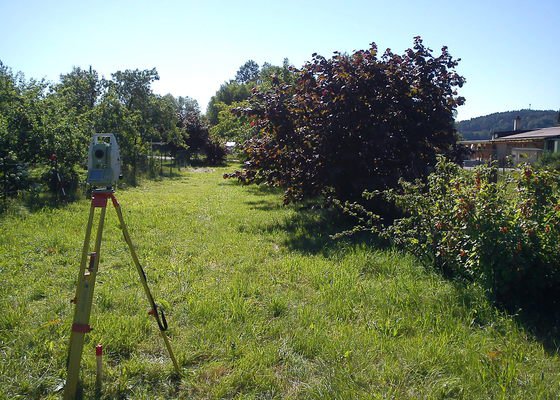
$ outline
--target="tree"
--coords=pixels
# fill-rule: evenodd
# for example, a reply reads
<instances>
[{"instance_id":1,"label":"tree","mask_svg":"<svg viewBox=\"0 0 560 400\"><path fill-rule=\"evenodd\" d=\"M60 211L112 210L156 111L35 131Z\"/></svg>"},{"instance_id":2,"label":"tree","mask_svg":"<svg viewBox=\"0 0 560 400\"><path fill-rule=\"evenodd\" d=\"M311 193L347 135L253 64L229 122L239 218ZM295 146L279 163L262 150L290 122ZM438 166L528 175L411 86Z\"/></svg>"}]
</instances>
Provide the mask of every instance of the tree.
<instances>
[{"instance_id":1,"label":"tree","mask_svg":"<svg viewBox=\"0 0 560 400\"><path fill-rule=\"evenodd\" d=\"M254 60L248 60L245 64L241 66L236 74L236 79L237 83L242 84L248 84L251 82L256 82L259 76L259 66Z\"/></svg>"},{"instance_id":2,"label":"tree","mask_svg":"<svg viewBox=\"0 0 560 400\"><path fill-rule=\"evenodd\" d=\"M0 195L8 196L15 195L22 185L21 174L17 168L18 160L18 136L11 133L20 112L21 108L22 99L13 74L11 70L0 61L0 172L1 176L0 183ZM6 203L2 203L1 207Z\"/></svg>"},{"instance_id":3,"label":"tree","mask_svg":"<svg viewBox=\"0 0 560 400\"><path fill-rule=\"evenodd\" d=\"M188 134L188 138L186 142L189 148L189 152L192 154L204 151L205 147L209 140L208 125L206 121L202 117L197 108L187 110L183 122L184 129Z\"/></svg>"},{"instance_id":4,"label":"tree","mask_svg":"<svg viewBox=\"0 0 560 400\"><path fill-rule=\"evenodd\" d=\"M253 61L249 61L238 71L236 80L232 80L221 85L220 89L216 93L210 100L208 105L206 114L211 126L218 124L218 114L221 106L219 103L229 106L236 102L242 102L250 97L253 91L257 89L264 90L270 89L271 86L280 82L292 85L295 81L295 75L291 66L287 58L285 58L282 67L276 66L266 62L259 71L258 65Z\"/></svg>"},{"instance_id":5,"label":"tree","mask_svg":"<svg viewBox=\"0 0 560 400\"><path fill-rule=\"evenodd\" d=\"M152 140L165 141L170 147L174 156L179 148L186 148L186 140L188 136L186 132L182 127L180 123L180 108L179 101L170 94L163 96L152 96L151 103L151 122L158 136L150 139Z\"/></svg>"},{"instance_id":6,"label":"tree","mask_svg":"<svg viewBox=\"0 0 560 400\"><path fill-rule=\"evenodd\" d=\"M370 48L347 55L336 53L330 60L316 54L296 74L295 85L277 83L269 90L256 92L243 112L255 127L257 134L249 140L245 149L249 159L244 169L231 174L246 182L264 183L285 188L286 202L320 195L342 199L359 199L364 189L382 189L396 186L399 178L412 179L423 176L436 161L436 153L447 154L452 151L457 138L453 123L453 111L465 101L457 95L456 88L463 85L464 79L454 71L458 61L453 59L445 46L436 58L418 36L414 41L414 47L399 56L388 50L380 57L374 42Z\"/></svg>"},{"instance_id":7,"label":"tree","mask_svg":"<svg viewBox=\"0 0 560 400\"><path fill-rule=\"evenodd\" d=\"M87 151L89 139L94 132L94 110L102 93L104 82L99 77L98 73L90 66L88 71L75 66L70 73L60 75L60 83L51 85L52 90L44 99L42 107L44 111L42 120L44 144L43 157L48 158L55 154L59 173L63 172L77 179L77 175L74 170L75 166L83 164Z\"/></svg>"},{"instance_id":8,"label":"tree","mask_svg":"<svg viewBox=\"0 0 560 400\"><path fill-rule=\"evenodd\" d=\"M85 164L89 142L92 132L91 112L80 114L76 108L68 108L64 98L55 92L45 97L41 102L41 110L39 122L37 129L42 141L41 146L37 151L42 164L48 165L49 169L42 175L42 179L53 193L58 193L63 187L65 191L72 191L77 188L79 176L77 167Z\"/></svg>"},{"instance_id":9,"label":"tree","mask_svg":"<svg viewBox=\"0 0 560 400\"><path fill-rule=\"evenodd\" d=\"M187 96L183 97L179 96L176 100L177 108L177 114L180 126L186 127L193 118L200 118L201 113L198 101L194 99Z\"/></svg>"},{"instance_id":10,"label":"tree","mask_svg":"<svg viewBox=\"0 0 560 400\"><path fill-rule=\"evenodd\" d=\"M154 68L150 70L132 70L118 71L112 74L112 79L111 84L120 101L129 109L143 109L149 98L152 93L151 88L151 84L155 81L160 79L156 69Z\"/></svg>"},{"instance_id":11,"label":"tree","mask_svg":"<svg viewBox=\"0 0 560 400\"><path fill-rule=\"evenodd\" d=\"M280 83L287 84L294 84L296 79L294 72L295 68L290 65L288 58L284 58L282 67L273 65L269 63L264 63L259 74L259 83L262 88L266 89L270 88L274 84Z\"/></svg>"},{"instance_id":12,"label":"tree","mask_svg":"<svg viewBox=\"0 0 560 400\"><path fill-rule=\"evenodd\" d=\"M240 144L243 143L251 137L253 129L250 124L246 116L242 115L237 115L236 110L245 107L249 104L246 102L235 102L230 105L223 103L217 103L218 113L218 123L210 127L210 135L212 139L224 143L227 141L233 141Z\"/></svg>"},{"instance_id":13,"label":"tree","mask_svg":"<svg viewBox=\"0 0 560 400\"><path fill-rule=\"evenodd\" d=\"M15 156L14 152L18 145L18 136L10 133L14 130L19 113L18 110L21 110L22 99L19 89L16 84L15 78L11 70L0 61L0 158L8 157L9 154Z\"/></svg>"},{"instance_id":14,"label":"tree","mask_svg":"<svg viewBox=\"0 0 560 400\"><path fill-rule=\"evenodd\" d=\"M114 132L118 134L117 138L121 154L121 158L123 165L123 171L127 172L129 168L133 170L135 175L137 164L138 154L144 151L142 139L138 133L139 126L141 122L140 112L131 110L122 103L111 85L101 99L94 111L94 124L96 132Z\"/></svg>"},{"instance_id":15,"label":"tree","mask_svg":"<svg viewBox=\"0 0 560 400\"><path fill-rule=\"evenodd\" d=\"M68 107L75 108L80 114L93 109L96 104L98 99L101 94L103 83L99 78L98 73L90 65L89 70L84 70L78 67L74 67L71 73L60 75L60 83L54 86L54 90L61 96L65 98Z\"/></svg>"},{"instance_id":16,"label":"tree","mask_svg":"<svg viewBox=\"0 0 560 400\"><path fill-rule=\"evenodd\" d=\"M0 158L13 169L25 169L28 164L50 167L39 178L54 191L60 189L60 181L53 185L54 171L62 178L62 183L65 188L76 187L78 176L75 167L82 163L87 151L87 144L92 128L90 115L93 105L86 107L84 103L80 103L80 96L84 91L84 86L78 84L79 79L68 80L63 74L62 83L55 85L33 80L26 81L21 74L13 75L7 67L0 65L0 145ZM76 69L71 76L77 79L80 71ZM16 189L25 189L25 186L18 185Z\"/></svg>"},{"instance_id":17,"label":"tree","mask_svg":"<svg viewBox=\"0 0 560 400\"><path fill-rule=\"evenodd\" d=\"M132 70L118 71L112 74L112 80L106 82L106 90L99 115L103 115L109 120L97 120L97 131L106 131L98 128L107 125L107 121L117 125L115 131L120 133L119 143L123 143L121 147L123 164L132 168L132 180L135 181L140 161L146 161L148 152L148 143L159 135L153 124L152 117L153 93L150 85L160 78L155 68L150 70Z\"/></svg>"},{"instance_id":18,"label":"tree","mask_svg":"<svg viewBox=\"0 0 560 400\"><path fill-rule=\"evenodd\" d=\"M15 91L15 95L8 103L8 130L11 143L16 154L21 162L30 163L43 162L45 157L44 124L46 116L47 118L44 99L48 90L48 85L44 80L38 81L32 80L26 81L23 75L18 74L14 76Z\"/></svg>"},{"instance_id":19,"label":"tree","mask_svg":"<svg viewBox=\"0 0 560 400\"><path fill-rule=\"evenodd\" d=\"M249 99L251 93L251 89L248 85L239 83L232 80L232 81L222 84L216 94L211 98L207 108L207 117L211 125L218 123L218 103L223 103L230 106L234 102L238 102Z\"/></svg>"},{"instance_id":20,"label":"tree","mask_svg":"<svg viewBox=\"0 0 560 400\"><path fill-rule=\"evenodd\" d=\"M160 96L152 93L151 84L159 78L156 69L116 71L109 80L101 79L93 68L85 69L74 67L70 73L60 75L60 82L52 83L25 79L21 73L15 74L0 61L0 161L4 170L8 164L17 166L22 172L12 176L20 182L26 165L32 165L35 171L48 171L42 174L33 173L33 179L40 175L42 180L58 191L60 187L59 183L53 184L52 176L62 176L65 182L77 183L79 168L85 166L89 140L94 132L117 132L123 167L123 172L134 183L138 170L144 171L152 165L148 163L151 141L164 142L170 145L172 151L185 150L190 146L194 152L206 153L208 159L219 160L222 148L209 140L207 122L200 114L200 110L196 101L187 97ZM23 189L22 185L9 182L10 188Z\"/></svg>"},{"instance_id":21,"label":"tree","mask_svg":"<svg viewBox=\"0 0 560 400\"><path fill-rule=\"evenodd\" d=\"M168 136L167 141L174 156L177 155L177 151L186 151L188 148L189 135L188 130L192 125L193 120L197 121L200 117L200 111L197 100L187 97L180 97L175 98L169 94L165 96L168 101L173 104L175 116L174 119L177 129L173 131L175 136Z\"/></svg>"}]
</instances>

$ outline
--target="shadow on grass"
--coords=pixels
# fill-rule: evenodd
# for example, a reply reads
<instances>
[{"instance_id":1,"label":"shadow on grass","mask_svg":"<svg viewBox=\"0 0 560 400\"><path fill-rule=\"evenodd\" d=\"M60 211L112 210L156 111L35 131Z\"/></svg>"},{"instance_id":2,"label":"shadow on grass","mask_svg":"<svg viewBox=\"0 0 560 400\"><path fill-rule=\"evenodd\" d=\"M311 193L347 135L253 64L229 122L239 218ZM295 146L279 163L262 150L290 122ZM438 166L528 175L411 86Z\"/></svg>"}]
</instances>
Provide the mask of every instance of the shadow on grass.
<instances>
[{"instance_id":1,"label":"shadow on grass","mask_svg":"<svg viewBox=\"0 0 560 400\"><path fill-rule=\"evenodd\" d=\"M519 325L521 327L535 337L543 346L546 352L550 355L560 355L560 311L556 300L555 301L547 304L532 304L517 313L515 318ZM556 297L560 297L560 292L557 292Z\"/></svg>"},{"instance_id":2,"label":"shadow on grass","mask_svg":"<svg viewBox=\"0 0 560 400\"><path fill-rule=\"evenodd\" d=\"M339 210L335 208L322 208L315 205L296 206L290 205L289 207L294 207L297 212L280 224L276 224L266 225L261 228L264 232L271 232L280 230L287 233L284 245L289 249L304 254L321 254L328 256L340 249L345 245L363 243L379 248L383 245L380 241L369 234L362 233L358 233L351 236L344 236L340 238L333 238L333 235L339 234L353 227L354 221ZM264 209L267 207L261 204L259 208Z\"/></svg>"},{"instance_id":3,"label":"shadow on grass","mask_svg":"<svg viewBox=\"0 0 560 400\"><path fill-rule=\"evenodd\" d=\"M328 257L347 245L364 244L376 249L382 249L390 247L388 243L367 232L358 233L338 239L333 239L333 235L352 229L356 221L335 208L322 208L315 204L310 203L305 205L291 205L297 212L281 223L264 225L260 229L267 233L282 231L287 233L284 243L290 250L306 254L322 254ZM560 355L560 288L541 295L537 298L528 296L523 299L516 298L515 305L510 302L499 302L489 298L491 307L512 316L520 328L540 342L549 355ZM264 199L247 203L252 207L263 210L270 210L282 207L279 201ZM262 196L279 193L276 189L253 187L248 188L253 194ZM445 275L444 278L460 286L465 285L457 279Z\"/></svg>"},{"instance_id":4,"label":"shadow on grass","mask_svg":"<svg viewBox=\"0 0 560 400\"><path fill-rule=\"evenodd\" d=\"M249 201L243 202L246 204L252 209L263 211L271 211L280 209L283 206L279 203L274 201L260 200L258 201Z\"/></svg>"},{"instance_id":5,"label":"shadow on grass","mask_svg":"<svg viewBox=\"0 0 560 400\"><path fill-rule=\"evenodd\" d=\"M263 211L270 211L277 210L284 207L280 199L279 198L282 193L281 189L263 185L244 185L244 190L251 195L257 197L257 200L250 200L243 202L246 204L252 209ZM231 179L227 179L234 184L240 185L240 183Z\"/></svg>"},{"instance_id":6,"label":"shadow on grass","mask_svg":"<svg viewBox=\"0 0 560 400\"><path fill-rule=\"evenodd\" d=\"M34 193L26 193L19 199L14 201L13 205L16 207L18 205L25 208L28 212L36 212L42 210L60 209L65 207L70 204L86 197L82 191L78 190L75 192L65 196L58 194L54 194L50 192Z\"/></svg>"},{"instance_id":7,"label":"shadow on grass","mask_svg":"<svg viewBox=\"0 0 560 400\"><path fill-rule=\"evenodd\" d=\"M326 255L346 244L365 243L378 248L386 246L388 244L368 233L356 233L351 236L344 236L336 239L332 236L354 228L355 220L344 213L339 209L334 207L322 207L320 199L307 200L300 203L284 205L279 198L283 194L282 189L266 185L243 185L246 192L256 197L257 200L244 201L247 205L254 209L265 211L270 211L285 207L293 208L296 212L282 223L263 225L259 229L266 233L278 231L287 232L287 238L284 243L288 249L302 253L313 254L322 253ZM241 185L236 179L229 179L234 184Z\"/></svg>"},{"instance_id":8,"label":"shadow on grass","mask_svg":"<svg viewBox=\"0 0 560 400\"><path fill-rule=\"evenodd\" d=\"M280 188L267 185L255 185L251 184L249 185L244 185L245 191L251 195L260 196L270 196L272 195L277 196L281 196L283 192ZM237 180L233 179L228 179L228 180L238 184L241 184Z\"/></svg>"},{"instance_id":9,"label":"shadow on grass","mask_svg":"<svg viewBox=\"0 0 560 400\"><path fill-rule=\"evenodd\" d=\"M458 300L467 309L476 311L472 323L482 326L491 326L495 324L498 315L506 315L510 317L521 331L525 332L528 336L541 343L547 354L553 356L560 354L560 311L554 301L543 300L533 301L529 299L517 300L513 306L513 300L505 301L498 301L477 285L480 290L473 290L469 289L470 283L463 280L443 277L454 286L459 294ZM438 271L433 269L434 272L444 276Z\"/></svg>"},{"instance_id":10,"label":"shadow on grass","mask_svg":"<svg viewBox=\"0 0 560 400\"><path fill-rule=\"evenodd\" d=\"M336 247L340 246L340 241L332 238L332 236L350 228L350 220L338 210L330 208L326 209L318 208L300 208L291 220L286 221L285 228L290 234L285 244L291 249L304 253L316 254L319 253L328 254L332 252ZM354 237L345 239L354 242L359 239Z\"/></svg>"}]
</instances>

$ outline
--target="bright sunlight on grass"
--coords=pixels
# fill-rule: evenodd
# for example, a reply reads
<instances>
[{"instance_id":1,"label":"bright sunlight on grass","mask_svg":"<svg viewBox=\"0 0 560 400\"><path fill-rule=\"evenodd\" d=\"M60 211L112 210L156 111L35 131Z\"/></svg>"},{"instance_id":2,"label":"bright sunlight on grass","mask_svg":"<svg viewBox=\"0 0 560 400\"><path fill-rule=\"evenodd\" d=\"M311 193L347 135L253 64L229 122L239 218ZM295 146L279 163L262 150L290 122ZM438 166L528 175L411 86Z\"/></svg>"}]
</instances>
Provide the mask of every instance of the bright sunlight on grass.
<instances>
[{"instance_id":1,"label":"bright sunlight on grass","mask_svg":"<svg viewBox=\"0 0 560 400\"><path fill-rule=\"evenodd\" d=\"M149 183L137 188L117 192L129 230L155 297L167 311L173 348L185 376L180 380L173 378L173 368L152 318L146 315L148 305L112 208L108 210L91 322L94 330L87 335L81 372L85 398L95 397L95 344L102 343L106 349L102 398L160 399L179 398L315 398L319 399L392 398L539 399L556 397L560 391L560 361L508 317L493 309L477 286L463 287L422 268L412 257L390 250L379 250L362 243L332 242L327 235L336 232L335 220L325 211L282 206L281 195L274 191L224 180L221 175L232 168L191 169L175 179ZM36 213L14 212L0 220L0 354L0 398L60 398L66 374L65 365L73 309L72 304L90 201L84 200L62 209L46 209Z\"/></svg>"}]
</instances>

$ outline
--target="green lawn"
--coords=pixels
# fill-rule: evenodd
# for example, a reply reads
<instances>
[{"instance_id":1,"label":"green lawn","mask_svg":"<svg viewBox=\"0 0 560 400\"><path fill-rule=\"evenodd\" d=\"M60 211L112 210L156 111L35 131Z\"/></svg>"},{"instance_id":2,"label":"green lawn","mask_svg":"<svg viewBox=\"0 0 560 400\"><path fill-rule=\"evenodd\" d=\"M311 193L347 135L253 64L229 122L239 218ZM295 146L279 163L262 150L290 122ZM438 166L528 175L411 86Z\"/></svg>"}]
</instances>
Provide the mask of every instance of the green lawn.
<instances>
[{"instance_id":1,"label":"green lawn","mask_svg":"<svg viewBox=\"0 0 560 400\"><path fill-rule=\"evenodd\" d=\"M314 398L318 399L391 398L539 399L557 398L560 391L560 361L513 321L490 306L479 288L458 286L421 267L413 258L395 251L377 250L363 243L331 242L327 235L336 231L336 218L323 211L282 206L281 196L276 192L221 179L228 168L190 170L177 179L155 182L117 193L127 224L157 301L167 309L172 345L185 375L179 380L173 377L173 368L153 320L146 313L148 305L111 207L108 211L91 323L95 329L87 336L82 366L85 399L95 397L95 344L102 343L105 347L103 398L160 399L177 398ZM47 209L28 215L22 210L0 219L0 398L60 398L65 376L65 362L73 309L70 300L74 294L89 203L85 199L62 209Z\"/></svg>"}]
</instances>

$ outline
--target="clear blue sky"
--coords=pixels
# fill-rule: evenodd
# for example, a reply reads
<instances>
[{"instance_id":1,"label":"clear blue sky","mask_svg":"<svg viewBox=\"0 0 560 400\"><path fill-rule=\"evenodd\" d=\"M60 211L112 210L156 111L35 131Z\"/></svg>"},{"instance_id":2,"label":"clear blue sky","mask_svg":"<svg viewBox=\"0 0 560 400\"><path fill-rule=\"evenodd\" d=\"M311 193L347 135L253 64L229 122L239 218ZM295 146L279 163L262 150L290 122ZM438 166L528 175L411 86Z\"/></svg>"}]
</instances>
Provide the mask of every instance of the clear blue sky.
<instances>
[{"instance_id":1,"label":"clear blue sky","mask_svg":"<svg viewBox=\"0 0 560 400\"><path fill-rule=\"evenodd\" d=\"M459 93L467 98L467 104L459 108L458 120L465 119L494 112L525 108L560 109L560 0L510 1L493 0L445 1L365 0L285 1L196 1L162 0L158 1L126 0L98 1L0 0L0 60L14 71L21 71L29 78L57 81L60 74L70 72L73 66L92 67L106 77L118 70L157 67L161 79L153 86L155 93L195 97L204 112L208 101L222 83L233 78L240 65L250 59L280 65L286 56L297 68L310 59L313 51L328 57L336 50L346 52L366 48L375 41L382 50L388 47L399 54L410 47L414 36L421 35L426 45L438 52L442 45L447 45L453 57L462 58L458 71L467 78L467 83Z\"/></svg>"}]
</instances>

